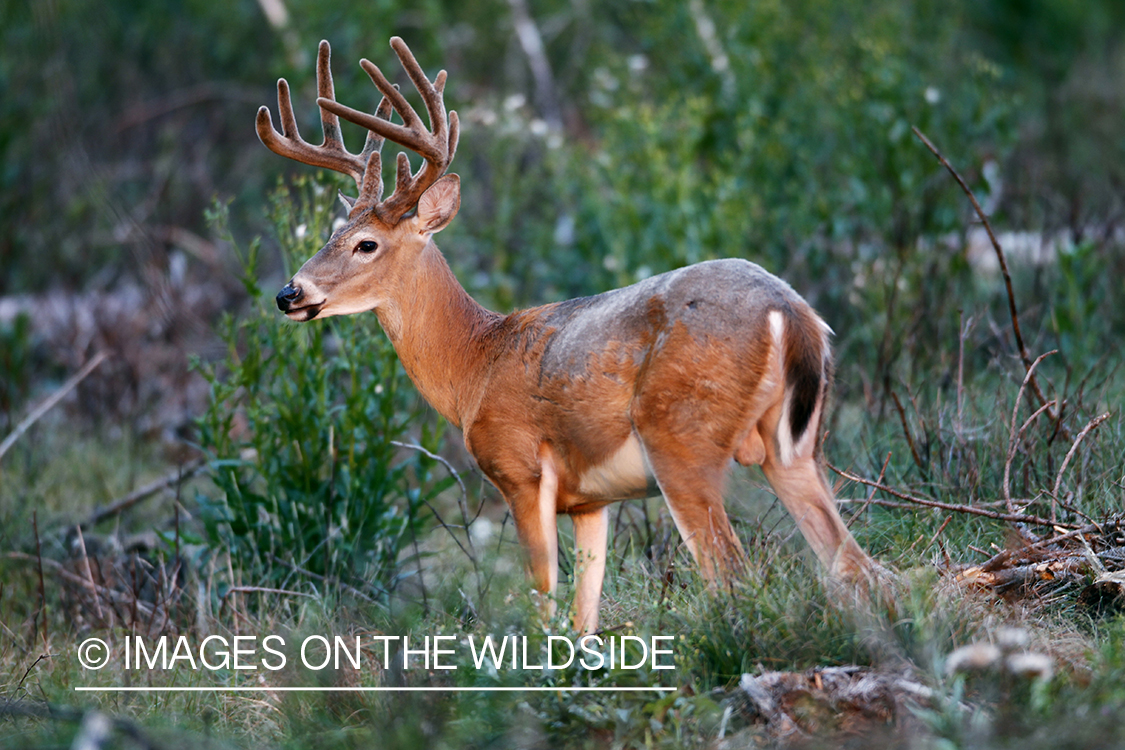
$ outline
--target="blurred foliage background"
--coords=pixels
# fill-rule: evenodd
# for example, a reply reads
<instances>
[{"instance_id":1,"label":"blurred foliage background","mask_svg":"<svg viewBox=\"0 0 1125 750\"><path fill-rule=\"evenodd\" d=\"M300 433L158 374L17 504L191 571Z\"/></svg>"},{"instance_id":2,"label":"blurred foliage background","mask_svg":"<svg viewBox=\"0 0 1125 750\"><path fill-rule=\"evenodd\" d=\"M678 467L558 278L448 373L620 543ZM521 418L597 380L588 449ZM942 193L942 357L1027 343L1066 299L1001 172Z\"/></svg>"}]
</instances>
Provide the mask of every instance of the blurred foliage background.
<instances>
[{"instance_id":1,"label":"blurred foliage background","mask_svg":"<svg viewBox=\"0 0 1125 750\"><path fill-rule=\"evenodd\" d=\"M48 3L5 2L0 8L0 295L110 289L129 281L161 299L156 315L171 321L163 339L182 345L183 331L210 330L211 315L241 298L228 246L206 228L203 211L215 198L231 203L231 230L243 239L265 231L265 197L281 176L308 169L275 157L258 143L251 123L257 105L275 102L274 79L289 78L306 137L315 138L314 51L321 36L332 41L338 98L358 106L373 106L375 93L356 63L365 55L402 78L386 43L391 34L403 35L428 70L450 69L449 105L462 111L465 135L455 167L466 181L464 208L442 245L470 291L502 309L599 291L708 257L749 257L791 281L833 323L871 398L896 370L957 339L956 293L979 282L966 239L971 217L963 197L909 130L916 124L959 166L999 225L1035 233L1040 245L1095 253L1071 271L1088 296L1073 313L1119 333L1123 314L1109 299L1121 290L1121 223L1125 200L1125 6L1113 0L1036 0L843 2L590 2L586 0L323 3L302 0L154 3L57 1ZM1037 300L1054 301L1058 268L1039 266L1031 274ZM167 290L190 281L208 286L195 306ZM280 276L280 254L267 243L265 275ZM1040 329L1066 324L1042 313Z\"/></svg>"},{"instance_id":2,"label":"blurred foliage background","mask_svg":"<svg viewBox=\"0 0 1125 750\"><path fill-rule=\"evenodd\" d=\"M1121 509L1121 347L1125 326L1125 8L1119 0L461 0L103 2L0 0L0 438L60 381L102 350L111 354L70 400L18 440L0 469L0 548L39 554L39 527L61 529L136 488L139 478L203 456L210 480L124 522L126 529L158 529L163 537L138 553L196 576L195 615L175 609L162 626L191 630L238 615L229 594L239 582L351 594L367 603L419 599L426 615L489 623L487 571L519 559L494 496L481 517L483 565L479 567L466 502L489 494L482 480L457 494L439 454L460 468L468 460L419 401L371 316L291 325L272 306L274 290L324 241L340 211L334 190L355 191L349 180L276 157L257 141L252 120L263 103L276 113L276 79L288 78L304 137L319 140L314 67L317 41L331 41L338 100L371 109L379 98L356 62L366 56L413 93L386 41L402 35L428 73L449 70L446 103L462 115L462 140L454 166L464 184L461 214L438 240L461 281L483 304L502 310L599 292L709 257L747 257L788 280L836 330L838 376L829 450L858 472L916 486L955 503L995 499L1009 442L1006 413L1023 377L997 262L967 199L910 128L922 130L962 173L1002 235L1031 355L1060 349L1037 370L1061 413L1022 435L1012 496L1044 499L1074 435L1099 411L1114 412L1071 469L1077 513L1100 519ZM854 660L861 637L839 620L809 570L788 567L729 612L665 609L661 565L673 527L631 507L613 526L622 565L609 584L622 603L607 617L702 631L693 667L707 688L752 667L746 653L777 653L779 665ZM925 564L942 532L956 562L1004 540L999 526L904 512L855 526L866 549L900 568ZM1067 732L1089 714L1118 719L1125 661L1118 625L1105 640L1106 713L1094 702L1058 719ZM46 595L22 566L0 617L35 642ZM545 710L537 721L579 736L629 718L607 719ZM258 596L258 622L291 622L307 611ZM477 577L444 574L441 542L461 546ZM768 569L784 530L763 532L761 513L752 550ZM75 553L67 536L44 533L42 555L63 561ZM290 720L320 742L324 729L299 708ZM86 612L55 629L111 628ZM923 616L944 608L922 597L902 610ZM412 711L395 711L396 731L417 733ZM21 690L32 659L9 658ZM647 738L652 724L641 710L631 730ZM520 712L496 702L494 713L518 724ZM487 725L495 716L475 706L464 715ZM363 134L345 124L345 136L357 151ZM933 627L941 649L960 641Z\"/></svg>"}]
</instances>

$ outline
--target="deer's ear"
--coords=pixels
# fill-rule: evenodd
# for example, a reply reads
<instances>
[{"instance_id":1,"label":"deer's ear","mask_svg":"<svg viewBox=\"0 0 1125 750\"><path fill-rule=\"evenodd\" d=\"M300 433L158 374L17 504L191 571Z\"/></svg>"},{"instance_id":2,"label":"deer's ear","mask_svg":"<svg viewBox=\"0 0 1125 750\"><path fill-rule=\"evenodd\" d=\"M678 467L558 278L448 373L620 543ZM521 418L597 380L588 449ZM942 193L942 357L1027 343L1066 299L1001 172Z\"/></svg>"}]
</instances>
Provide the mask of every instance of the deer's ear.
<instances>
[{"instance_id":1,"label":"deer's ear","mask_svg":"<svg viewBox=\"0 0 1125 750\"><path fill-rule=\"evenodd\" d=\"M354 208L357 199L349 197L341 191L338 194L339 199L346 209L349 214Z\"/></svg>"},{"instance_id":2,"label":"deer's ear","mask_svg":"<svg viewBox=\"0 0 1125 750\"><path fill-rule=\"evenodd\" d=\"M445 228L457 213L460 203L460 182L458 174L446 174L426 190L419 200L417 211L417 218L420 233L436 233Z\"/></svg>"}]
</instances>

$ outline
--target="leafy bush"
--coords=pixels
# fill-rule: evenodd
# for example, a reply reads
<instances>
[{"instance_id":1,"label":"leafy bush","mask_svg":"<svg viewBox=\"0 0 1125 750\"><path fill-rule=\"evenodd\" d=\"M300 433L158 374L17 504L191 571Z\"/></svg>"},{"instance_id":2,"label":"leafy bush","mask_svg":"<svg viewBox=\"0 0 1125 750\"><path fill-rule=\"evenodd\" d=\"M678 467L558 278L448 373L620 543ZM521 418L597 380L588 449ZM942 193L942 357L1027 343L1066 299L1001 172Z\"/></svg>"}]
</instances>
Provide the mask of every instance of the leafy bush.
<instances>
[{"instance_id":1,"label":"leafy bush","mask_svg":"<svg viewBox=\"0 0 1125 750\"><path fill-rule=\"evenodd\" d=\"M282 319L273 304L272 292L262 290L257 281L258 242L253 242L243 260L243 282L252 301L251 310L241 317L227 316L220 332L229 349L223 365L201 367L212 388L210 407L199 422L201 446L209 457L216 496L200 498L208 544L229 549L235 561L254 575L292 575L294 566L324 576L351 571L392 584L400 555L419 527L418 507L450 482L429 483L429 460L415 452L405 455L391 441L405 441L410 425L421 425L421 443L435 451L441 432L425 426L420 403L372 315L337 318L297 326ZM312 254L329 234L335 200L334 191L304 180L296 190L279 189L273 200L273 218L288 266ZM212 217L221 225L225 218L225 208Z\"/></svg>"}]
</instances>

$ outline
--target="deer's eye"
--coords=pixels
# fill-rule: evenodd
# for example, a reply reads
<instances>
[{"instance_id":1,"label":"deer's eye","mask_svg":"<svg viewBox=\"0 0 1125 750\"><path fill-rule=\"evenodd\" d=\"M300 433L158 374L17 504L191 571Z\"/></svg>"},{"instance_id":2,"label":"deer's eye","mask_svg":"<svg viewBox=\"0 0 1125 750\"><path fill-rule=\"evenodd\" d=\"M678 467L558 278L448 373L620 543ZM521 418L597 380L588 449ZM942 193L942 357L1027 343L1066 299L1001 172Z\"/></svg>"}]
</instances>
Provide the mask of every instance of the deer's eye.
<instances>
[{"instance_id":1,"label":"deer's eye","mask_svg":"<svg viewBox=\"0 0 1125 750\"><path fill-rule=\"evenodd\" d=\"M379 245L374 241L368 240L363 240L355 247L355 252L358 252L368 254L375 252Z\"/></svg>"}]
</instances>

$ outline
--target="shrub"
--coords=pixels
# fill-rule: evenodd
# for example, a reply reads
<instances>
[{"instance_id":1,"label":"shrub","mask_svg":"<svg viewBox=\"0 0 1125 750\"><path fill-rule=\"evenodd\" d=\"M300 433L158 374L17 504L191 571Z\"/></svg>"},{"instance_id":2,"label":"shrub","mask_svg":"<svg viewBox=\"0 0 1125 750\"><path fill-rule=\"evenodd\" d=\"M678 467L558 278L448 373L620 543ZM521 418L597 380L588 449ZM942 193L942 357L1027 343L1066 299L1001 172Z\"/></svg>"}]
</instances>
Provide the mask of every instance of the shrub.
<instances>
[{"instance_id":1,"label":"shrub","mask_svg":"<svg viewBox=\"0 0 1125 750\"><path fill-rule=\"evenodd\" d=\"M198 423L201 446L209 458L215 494L200 498L208 545L229 550L233 561L254 576L279 577L293 574L294 567L327 577L350 571L389 586L394 580L401 551L420 529L419 507L451 481L429 482L429 459L415 451L405 454L391 441L404 441L413 424L426 448L436 451L441 432L421 416L422 404L406 380L393 350L371 315L336 318L297 326L284 321L273 306L272 294L260 288L256 275L259 244L255 241L241 258L244 285L252 301L248 313L224 318L220 333L229 350L222 363L200 367L211 386L210 406ZM330 231L336 192L306 180L293 190L279 189L273 200L273 219L288 267L313 253ZM212 218L222 227L226 207L216 210Z\"/></svg>"}]
</instances>

